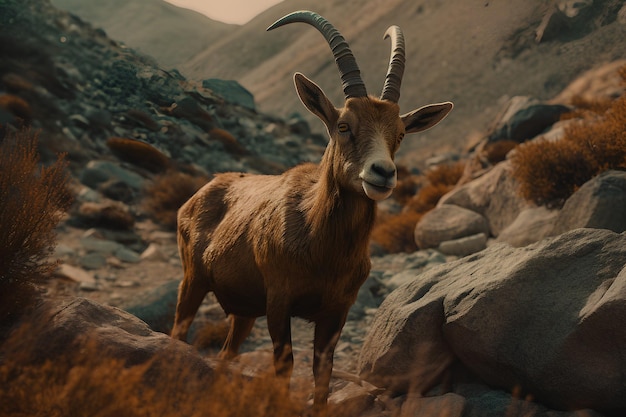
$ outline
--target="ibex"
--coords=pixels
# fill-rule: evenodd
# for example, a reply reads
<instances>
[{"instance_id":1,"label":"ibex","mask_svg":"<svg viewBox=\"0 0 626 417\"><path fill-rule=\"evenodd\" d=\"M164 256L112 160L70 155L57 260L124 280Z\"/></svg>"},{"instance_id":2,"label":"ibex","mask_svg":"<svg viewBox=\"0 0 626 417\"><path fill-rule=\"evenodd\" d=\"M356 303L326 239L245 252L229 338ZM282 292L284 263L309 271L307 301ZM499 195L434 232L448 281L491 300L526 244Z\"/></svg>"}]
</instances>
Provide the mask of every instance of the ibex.
<instances>
[{"instance_id":1,"label":"ibex","mask_svg":"<svg viewBox=\"0 0 626 417\"><path fill-rule=\"evenodd\" d=\"M403 115L399 114L398 98L405 62L404 39L398 26L391 26L384 36L392 41L392 52L381 98L368 96L355 59L343 36L323 17L311 11L298 11L279 19L268 30L295 22L308 23L322 33L332 49L341 77L345 99L344 108L336 108L316 84L298 72L294 77L295 89L304 106L325 124L330 139L319 164L301 164L279 175L219 174L186 202L178 212L178 244L185 275L180 285L172 337L185 340L190 325L206 293L212 290L225 312L233 317L229 333L220 354L220 358L233 358L250 332L256 318L265 315L273 346L275 372L289 379L293 366L290 317L297 316L314 322L314 411L323 412L328 398L334 351L349 310L370 270L369 239L376 215L376 202L389 197L396 184L395 154L405 134L422 131L435 125L449 113L453 106L450 102L428 105Z\"/></svg>"}]
</instances>

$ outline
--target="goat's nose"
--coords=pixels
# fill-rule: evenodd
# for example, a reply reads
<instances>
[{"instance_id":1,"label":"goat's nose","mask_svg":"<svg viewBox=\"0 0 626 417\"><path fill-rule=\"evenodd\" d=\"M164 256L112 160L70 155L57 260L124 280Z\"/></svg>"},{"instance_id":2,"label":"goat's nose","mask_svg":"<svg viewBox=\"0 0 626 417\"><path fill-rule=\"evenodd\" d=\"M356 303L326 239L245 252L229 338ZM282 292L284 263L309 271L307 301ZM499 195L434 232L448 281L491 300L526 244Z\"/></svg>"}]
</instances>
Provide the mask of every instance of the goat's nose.
<instances>
[{"instance_id":1,"label":"goat's nose","mask_svg":"<svg viewBox=\"0 0 626 417\"><path fill-rule=\"evenodd\" d=\"M389 179L395 177L396 173L396 169L395 165L391 164L377 163L373 163L371 166L371 170L385 179Z\"/></svg>"}]
</instances>

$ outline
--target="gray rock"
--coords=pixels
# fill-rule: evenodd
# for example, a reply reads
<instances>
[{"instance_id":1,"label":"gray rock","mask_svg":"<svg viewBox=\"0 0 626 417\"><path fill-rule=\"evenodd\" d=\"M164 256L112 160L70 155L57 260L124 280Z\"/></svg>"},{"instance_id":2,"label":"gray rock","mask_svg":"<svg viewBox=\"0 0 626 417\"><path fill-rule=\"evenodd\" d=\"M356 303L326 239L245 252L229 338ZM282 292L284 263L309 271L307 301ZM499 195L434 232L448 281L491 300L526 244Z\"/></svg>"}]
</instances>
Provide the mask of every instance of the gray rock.
<instances>
[{"instance_id":1,"label":"gray rock","mask_svg":"<svg viewBox=\"0 0 626 417\"><path fill-rule=\"evenodd\" d=\"M137 263L141 261L141 255L125 247L121 247L115 251L114 256L121 261L131 263Z\"/></svg>"},{"instance_id":2,"label":"gray rock","mask_svg":"<svg viewBox=\"0 0 626 417\"><path fill-rule=\"evenodd\" d=\"M595 228L611 230L618 233L626 230L626 171L606 171L586 183L568 199L555 220L552 235L557 235L576 228Z\"/></svg>"},{"instance_id":3,"label":"gray rock","mask_svg":"<svg viewBox=\"0 0 626 417\"><path fill-rule=\"evenodd\" d=\"M449 255L460 256L460 257L469 255L480 251L486 248L487 238L486 233L479 233L474 235L452 240L441 242L437 249L444 254Z\"/></svg>"},{"instance_id":4,"label":"gray rock","mask_svg":"<svg viewBox=\"0 0 626 417\"><path fill-rule=\"evenodd\" d=\"M502 161L482 176L455 189L442 197L437 206L452 204L466 208L482 215L487 219L491 236L497 237L501 231L513 222L521 210L530 205L518 194L518 184L511 175L511 165L509 161Z\"/></svg>"},{"instance_id":5,"label":"gray rock","mask_svg":"<svg viewBox=\"0 0 626 417\"><path fill-rule=\"evenodd\" d=\"M558 210L550 210L544 207L531 207L522 210L515 220L500 233L495 241L500 242L504 242L516 247L521 247L541 240L546 237L550 236L554 226L554 222L558 214Z\"/></svg>"},{"instance_id":6,"label":"gray rock","mask_svg":"<svg viewBox=\"0 0 626 417\"><path fill-rule=\"evenodd\" d=\"M80 283L84 283L95 284L95 277L90 273L81 268L62 263L59 266L55 272L55 275Z\"/></svg>"},{"instance_id":7,"label":"gray rock","mask_svg":"<svg viewBox=\"0 0 626 417\"><path fill-rule=\"evenodd\" d=\"M512 98L498 117L491 132L488 136L488 142L494 142L500 140L513 140L520 143L533 138L548 128L559 120L561 115L571 110L567 107L562 105L543 104L532 98L523 96L517 96Z\"/></svg>"},{"instance_id":8,"label":"gray rock","mask_svg":"<svg viewBox=\"0 0 626 417\"><path fill-rule=\"evenodd\" d=\"M95 161L90 161L80 175L80 182L95 190L101 184L110 180L116 180L121 181L136 190L141 190L145 181L143 177L136 173L124 168L118 164L110 161L94 160Z\"/></svg>"},{"instance_id":9,"label":"gray rock","mask_svg":"<svg viewBox=\"0 0 626 417\"><path fill-rule=\"evenodd\" d=\"M397 392L422 391L433 385L450 370L450 364L458 360L474 375L491 386L511 390L516 387L549 407L565 409L589 409L620 415L626 414L626 388L621 381L626 369L622 353L626 348L626 328L621 324L626 311L626 234L594 229L580 229L522 248L513 248L507 245L495 245L479 253L429 270L389 295L379 308L358 360L361 376L375 385L389 388Z\"/></svg>"},{"instance_id":10,"label":"gray rock","mask_svg":"<svg viewBox=\"0 0 626 417\"><path fill-rule=\"evenodd\" d=\"M124 305L122 309L147 323L152 330L165 333L169 333L173 325L178 292L179 280L174 281L170 281L150 291L139 295L133 298L132 302Z\"/></svg>"},{"instance_id":11,"label":"gray rock","mask_svg":"<svg viewBox=\"0 0 626 417\"><path fill-rule=\"evenodd\" d=\"M106 258L102 254L98 253L89 253L79 259L79 264L84 268L88 270L92 270L102 268L106 263Z\"/></svg>"},{"instance_id":12,"label":"gray rock","mask_svg":"<svg viewBox=\"0 0 626 417\"><path fill-rule=\"evenodd\" d=\"M122 245L116 242L89 236L81 239L80 242L83 248L88 252L94 252L102 255L103 256L109 256L111 255L122 247Z\"/></svg>"},{"instance_id":13,"label":"gray rock","mask_svg":"<svg viewBox=\"0 0 626 417\"><path fill-rule=\"evenodd\" d=\"M211 90L228 101L234 104L253 110L255 110L254 96L236 81L232 80L212 79L206 79L202 81L202 86Z\"/></svg>"},{"instance_id":14,"label":"gray rock","mask_svg":"<svg viewBox=\"0 0 626 417\"><path fill-rule=\"evenodd\" d=\"M473 235L479 233L489 234L489 228L486 219L481 215L471 210L451 204L446 204L437 207L424 215L417 224L414 233L415 241L419 248L423 249L437 247L442 242Z\"/></svg>"}]
</instances>

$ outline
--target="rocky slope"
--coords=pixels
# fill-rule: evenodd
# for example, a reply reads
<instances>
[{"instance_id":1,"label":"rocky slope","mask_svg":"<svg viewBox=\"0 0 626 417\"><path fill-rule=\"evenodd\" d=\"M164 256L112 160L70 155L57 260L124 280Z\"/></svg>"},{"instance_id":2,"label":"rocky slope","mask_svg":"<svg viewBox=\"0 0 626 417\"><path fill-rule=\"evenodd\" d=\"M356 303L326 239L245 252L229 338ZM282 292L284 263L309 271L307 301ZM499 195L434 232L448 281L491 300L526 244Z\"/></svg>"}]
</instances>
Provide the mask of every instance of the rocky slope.
<instances>
[{"instance_id":1,"label":"rocky slope","mask_svg":"<svg viewBox=\"0 0 626 417\"><path fill-rule=\"evenodd\" d=\"M180 8L161 0L140 0L126 1L118 0L102 2L86 2L78 0L53 0L52 4L60 9L69 11L98 28L104 29L110 38L123 42L130 47L145 54L152 56L166 69L178 68L181 64L198 53L208 48L237 26L216 21L188 9Z\"/></svg>"}]
</instances>

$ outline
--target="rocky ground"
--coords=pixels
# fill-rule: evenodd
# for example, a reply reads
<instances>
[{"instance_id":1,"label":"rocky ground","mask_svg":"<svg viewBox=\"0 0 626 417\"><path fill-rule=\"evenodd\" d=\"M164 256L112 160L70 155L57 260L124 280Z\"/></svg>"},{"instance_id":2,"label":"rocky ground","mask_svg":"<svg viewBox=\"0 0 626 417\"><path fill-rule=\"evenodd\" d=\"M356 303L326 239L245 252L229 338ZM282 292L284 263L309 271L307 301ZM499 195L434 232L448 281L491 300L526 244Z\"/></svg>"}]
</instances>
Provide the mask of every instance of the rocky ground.
<instances>
[{"instance_id":1,"label":"rocky ground","mask_svg":"<svg viewBox=\"0 0 626 417\"><path fill-rule=\"evenodd\" d=\"M164 324L157 329L165 332L173 319L176 288L182 277L182 268L178 253L175 233L164 230L149 220L137 223L131 237L129 233L102 229L83 229L61 224L58 230L59 241L54 257L62 261L56 276L47 283L46 290L50 296L77 297L89 298L100 303L134 311L153 305L157 300L160 318ZM388 293L415 274L456 258L452 256L446 256L434 250L426 250L408 254L390 255L372 258L372 273L361 291L357 302L351 311L336 352L337 369L355 373L358 353L377 308ZM308 375L312 357L312 325L304 320L293 318L293 341L301 372ZM198 326L191 332L190 341L194 340L194 332L204 325L226 328L226 315L210 293L201 307L196 320ZM262 351L269 355L272 347L264 318L259 318L250 336L242 348L242 352ZM205 352L209 355L214 355L218 349L219 341ZM119 243L116 239L122 241L135 240L132 244ZM264 362L271 365L271 356ZM154 320L154 316L149 314L147 320Z\"/></svg>"}]
</instances>

